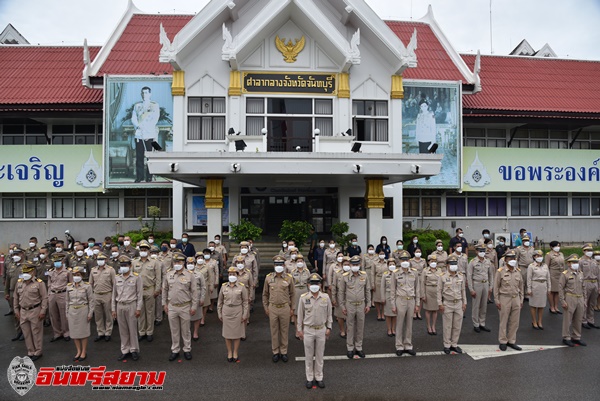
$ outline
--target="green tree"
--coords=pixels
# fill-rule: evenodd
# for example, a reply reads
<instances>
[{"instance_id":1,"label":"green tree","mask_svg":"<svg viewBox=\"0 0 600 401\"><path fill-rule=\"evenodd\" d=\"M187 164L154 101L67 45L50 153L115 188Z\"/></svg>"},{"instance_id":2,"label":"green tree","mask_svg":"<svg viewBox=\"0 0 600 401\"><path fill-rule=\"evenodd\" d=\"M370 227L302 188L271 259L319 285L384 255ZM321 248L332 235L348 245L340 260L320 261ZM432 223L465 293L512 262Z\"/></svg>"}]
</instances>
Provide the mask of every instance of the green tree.
<instances>
[{"instance_id":1,"label":"green tree","mask_svg":"<svg viewBox=\"0 0 600 401\"><path fill-rule=\"evenodd\" d=\"M282 224L279 235L280 240L284 241L284 240L288 241L293 240L300 251L310 235L312 225L306 221L295 221L285 220Z\"/></svg>"},{"instance_id":2,"label":"green tree","mask_svg":"<svg viewBox=\"0 0 600 401\"><path fill-rule=\"evenodd\" d=\"M255 225L247 219L242 219L239 224L230 223L229 239L239 242L244 241L250 239L255 241L260 239L262 234L263 229Z\"/></svg>"}]
</instances>

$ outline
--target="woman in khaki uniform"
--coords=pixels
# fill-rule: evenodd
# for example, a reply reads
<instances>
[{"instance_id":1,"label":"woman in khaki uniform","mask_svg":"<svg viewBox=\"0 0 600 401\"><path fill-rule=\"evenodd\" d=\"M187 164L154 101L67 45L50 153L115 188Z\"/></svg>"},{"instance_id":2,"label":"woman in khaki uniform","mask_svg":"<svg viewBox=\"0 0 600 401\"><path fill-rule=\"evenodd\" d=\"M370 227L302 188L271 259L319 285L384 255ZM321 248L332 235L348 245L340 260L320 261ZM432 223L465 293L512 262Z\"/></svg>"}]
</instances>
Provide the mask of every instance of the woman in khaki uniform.
<instances>
[{"instance_id":1,"label":"woman in khaki uniform","mask_svg":"<svg viewBox=\"0 0 600 401\"><path fill-rule=\"evenodd\" d=\"M437 268L437 255L433 253L428 257L429 263L429 268L424 269L419 280L420 281L423 306L426 312L427 331L429 335L437 335L436 329L436 325L439 307L437 300L438 282L438 278L443 274L439 268Z\"/></svg>"},{"instance_id":2,"label":"woman in khaki uniform","mask_svg":"<svg viewBox=\"0 0 600 401\"><path fill-rule=\"evenodd\" d=\"M446 253L443 248L443 244L442 240L437 239L435 245L436 245L436 249L432 254L436 255L436 259L437 267L442 273L446 273L446 261L448 257L447 251Z\"/></svg>"},{"instance_id":3,"label":"woman in khaki uniform","mask_svg":"<svg viewBox=\"0 0 600 401\"><path fill-rule=\"evenodd\" d=\"M335 261L327 266L326 276L327 277L323 279L327 281L325 285L327 288L328 294L331 298L331 290L333 274L335 270L342 270L342 264L344 257L343 252L339 251L336 256ZM335 300L331 299L333 304L335 304Z\"/></svg>"},{"instance_id":4,"label":"woman in khaki uniform","mask_svg":"<svg viewBox=\"0 0 600 401\"><path fill-rule=\"evenodd\" d=\"M245 336L245 324L249 314L248 293L243 284L237 282L238 278L235 267L228 268L228 282L222 284L218 299L217 307L219 320L223 323L222 335L225 339L228 354L227 358L229 362L239 362L238 353L241 338Z\"/></svg>"},{"instance_id":5,"label":"woman in khaki uniform","mask_svg":"<svg viewBox=\"0 0 600 401\"><path fill-rule=\"evenodd\" d=\"M546 305L547 298L550 298L551 291L550 274L548 267L543 261L543 252L537 249L534 253L534 262L527 267L527 286L526 293L529 298L529 303L532 320L533 329L538 330L543 330L542 321L543 312Z\"/></svg>"},{"instance_id":6,"label":"woman in khaki uniform","mask_svg":"<svg viewBox=\"0 0 600 401\"><path fill-rule=\"evenodd\" d=\"M190 321L193 322L193 326L192 341L199 341L199 327L204 325L204 320L207 308L210 303L210 287L207 277L212 277L212 269L209 270L204 260L203 253L199 257L197 252L196 257L188 257L186 261L186 268L195 276L198 289L198 299L199 299L195 314L190 316ZM202 272L201 265L205 268L205 272Z\"/></svg>"},{"instance_id":7,"label":"woman in khaki uniform","mask_svg":"<svg viewBox=\"0 0 600 401\"><path fill-rule=\"evenodd\" d=\"M290 323L295 323L297 316L298 304L300 296L308 291L308 281L310 276L310 272L306 266L303 255L298 254L296 258L296 262L295 267L291 272L292 277L294 285L294 298L293 303L294 315L291 319Z\"/></svg>"},{"instance_id":8,"label":"woman in khaki uniform","mask_svg":"<svg viewBox=\"0 0 600 401\"><path fill-rule=\"evenodd\" d=\"M206 262L203 251L196 253L196 267L194 271L194 274L198 280L198 275L202 275L203 279L206 284L206 290L202 305L201 312L195 314L200 316L199 320L194 320L194 329L193 340L197 341L198 334L198 330L197 326L201 327L205 325L205 319L208 308L211 304L212 294L216 290L212 284L215 281L214 272ZM196 319L196 316L192 317Z\"/></svg>"},{"instance_id":9,"label":"woman in khaki uniform","mask_svg":"<svg viewBox=\"0 0 600 401\"><path fill-rule=\"evenodd\" d=\"M418 245L413 248L414 256L410 261L411 266L409 267L416 269L420 277L421 277L423 271L427 266L426 260L422 256L422 250ZM415 319L422 320L421 311L423 308L423 303L421 299L420 302L419 307L419 312L413 313L413 320Z\"/></svg>"},{"instance_id":10,"label":"woman in khaki uniform","mask_svg":"<svg viewBox=\"0 0 600 401\"><path fill-rule=\"evenodd\" d=\"M90 322L93 315L94 305L94 299L91 284L82 281L82 275L83 267L79 266L75 266L72 271L73 279L73 283L68 283L66 291L66 314L70 332L70 336L74 341L77 350L77 354L72 361L84 361L87 356L87 349L88 339L90 335Z\"/></svg>"},{"instance_id":11,"label":"woman in khaki uniform","mask_svg":"<svg viewBox=\"0 0 600 401\"><path fill-rule=\"evenodd\" d=\"M340 337L346 338L345 321L345 316L343 313L343 309L340 305L338 301L338 296L339 282L342 278L343 274L350 271L350 258L347 256L343 256L341 264L341 270L336 265L332 271L330 283L330 295L334 308L334 316L337 320L340 331Z\"/></svg>"},{"instance_id":12,"label":"woman in khaki uniform","mask_svg":"<svg viewBox=\"0 0 600 401\"><path fill-rule=\"evenodd\" d=\"M550 277L550 293L548 296L550 312L553 314L561 314L559 307L559 280L562 273L565 269L565 259L563 254L560 250L560 244L557 240L550 243L552 250L547 253L544 262L548 266Z\"/></svg>"},{"instance_id":13,"label":"woman in khaki uniform","mask_svg":"<svg viewBox=\"0 0 600 401\"><path fill-rule=\"evenodd\" d=\"M388 271L388 266L387 261L385 258L385 252L381 251L378 255L378 259L374 267L374 277L375 289L373 297L376 309L378 321L385 321L384 313L384 309L383 304L386 300L385 295L384 288L382 288L382 277L385 272Z\"/></svg>"},{"instance_id":14,"label":"woman in khaki uniform","mask_svg":"<svg viewBox=\"0 0 600 401\"><path fill-rule=\"evenodd\" d=\"M387 329L387 334L390 338L395 336L396 321L397 313L393 313L393 304L387 301L384 305L384 313L386 321ZM390 280L393 272L396 271L396 263L394 258L390 258L387 263L388 267L388 271L382 274L381 285L385 298L391 297L390 292Z\"/></svg>"},{"instance_id":15,"label":"woman in khaki uniform","mask_svg":"<svg viewBox=\"0 0 600 401\"><path fill-rule=\"evenodd\" d=\"M362 263L364 270L367 274L369 281L371 285L371 307L375 307L374 306L373 294L376 286L374 274L375 266L379 259L378 255L375 252L374 245L370 244L367 249L367 253L362 255L363 260Z\"/></svg>"}]
</instances>

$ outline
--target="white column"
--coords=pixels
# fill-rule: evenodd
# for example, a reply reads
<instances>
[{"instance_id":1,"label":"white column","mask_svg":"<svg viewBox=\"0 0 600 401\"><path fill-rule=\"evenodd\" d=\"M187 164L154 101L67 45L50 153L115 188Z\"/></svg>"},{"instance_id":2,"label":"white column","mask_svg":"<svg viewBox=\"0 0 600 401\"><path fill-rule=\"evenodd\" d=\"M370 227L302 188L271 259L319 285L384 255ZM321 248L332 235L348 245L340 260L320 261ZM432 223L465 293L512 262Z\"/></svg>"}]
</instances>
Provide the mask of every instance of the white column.
<instances>
[{"instance_id":1,"label":"white column","mask_svg":"<svg viewBox=\"0 0 600 401\"><path fill-rule=\"evenodd\" d=\"M222 235L222 209L218 208L208 208L207 211L207 242L213 239L215 235Z\"/></svg>"},{"instance_id":2,"label":"white column","mask_svg":"<svg viewBox=\"0 0 600 401\"><path fill-rule=\"evenodd\" d=\"M383 222L383 208L367 208L367 244L379 244L380 239L383 234L382 228Z\"/></svg>"},{"instance_id":3,"label":"white column","mask_svg":"<svg viewBox=\"0 0 600 401\"><path fill-rule=\"evenodd\" d=\"M184 220L185 212L184 214L185 204L183 183L174 180L173 185L173 205L172 203L173 211L173 238L180 238L182 233L184 232Z\"/></svg>"}]
</instances>

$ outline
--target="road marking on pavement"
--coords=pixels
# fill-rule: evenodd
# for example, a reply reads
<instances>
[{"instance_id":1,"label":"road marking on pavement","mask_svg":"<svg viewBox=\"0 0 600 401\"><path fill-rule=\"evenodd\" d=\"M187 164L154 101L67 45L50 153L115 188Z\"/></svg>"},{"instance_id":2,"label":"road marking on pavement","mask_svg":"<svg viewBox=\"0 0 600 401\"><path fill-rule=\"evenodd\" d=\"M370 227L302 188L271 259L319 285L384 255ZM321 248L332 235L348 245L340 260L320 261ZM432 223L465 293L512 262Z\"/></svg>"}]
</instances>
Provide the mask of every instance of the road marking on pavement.
<instances>
[{"instance_id":1,"label":"road marking on pavement","mask_svg":"<svg viewBox=\"0 0 600 401\"><path fill-rule=\"evenodd\" d=\"M489 358L516 355L537 351L541 351L560 348L564 348L567 346L561 345L521 345L523 351L517 351L510 348L506 351L501 351L497 345L460 345L464 353L471 357L474 360L479 360ZM367 354L365 358L366 359L399 358L395 353L387 353L385 354ZM417 356L445 356L446 354L442 351L435 351L431 352L417 352ZM343 355L334 355L330 356L324 356L323 360L343 360L350 359ZM306 357L295 357L296 362L305 361ZM412 357L410 354L403 354L402 357ZM361 359L356 354L353 359ZM456 355L453 351L451 354Z\"/></svg>"}]
</instances>

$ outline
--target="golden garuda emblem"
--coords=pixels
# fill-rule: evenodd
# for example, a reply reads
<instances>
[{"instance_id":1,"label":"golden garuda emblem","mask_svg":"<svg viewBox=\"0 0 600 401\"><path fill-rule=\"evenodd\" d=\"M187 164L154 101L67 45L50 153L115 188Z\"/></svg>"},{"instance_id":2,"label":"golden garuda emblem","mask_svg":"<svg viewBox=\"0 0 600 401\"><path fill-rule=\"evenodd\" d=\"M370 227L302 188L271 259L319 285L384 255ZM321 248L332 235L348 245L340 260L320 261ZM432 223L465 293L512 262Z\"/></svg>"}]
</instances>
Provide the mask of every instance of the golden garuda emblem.
<instances>
[{"instance_id":1,"label":"golden garuda emblem","mask_svg":"<svg viewBox=\"0 0 600 401\"><path fill-rule=\"evenodd\" d=\"M297 57L300 52L304 49L305 45L305 38L303 35L300 39L296 39L295 45L290 38L286 45L285 41L287 39L285 38L280 39L278 35L277 35L275 40L275 44L277 48L282 54L284 57L284 61L288 63L293 63L297 61Z\"/></svg>"}]
</instances>

